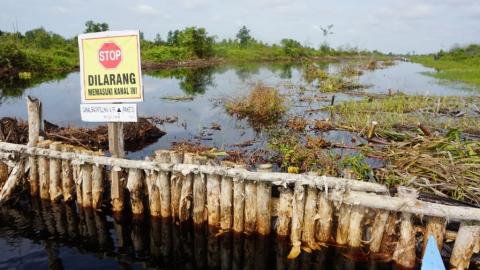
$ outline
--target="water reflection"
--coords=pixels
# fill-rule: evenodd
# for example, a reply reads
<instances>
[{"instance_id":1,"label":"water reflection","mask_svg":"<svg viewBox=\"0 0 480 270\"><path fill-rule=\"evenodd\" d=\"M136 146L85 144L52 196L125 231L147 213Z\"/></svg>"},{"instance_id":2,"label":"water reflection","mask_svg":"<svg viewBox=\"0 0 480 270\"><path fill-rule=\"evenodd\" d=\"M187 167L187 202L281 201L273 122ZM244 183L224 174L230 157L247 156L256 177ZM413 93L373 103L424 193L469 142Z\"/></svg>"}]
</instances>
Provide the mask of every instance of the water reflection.
<instances>
[{"instance_id":1,"label":"water reflection","mask_svg":"<svg viewBox=\"0 0 480 270\"><path fill-rule=\"evenodd\" d=\"M73 205L53 204L38 201L16 208L0 208L0 239L9 238L8 244L0 243L0 253L5 254L0 260L0 267L10 268L15 267L26 267L34 255L39 264L48 265L51 269L76 268L142 268L161 267L167 269L177 268L182 269L331 269L336 267L340 269L369 269L373 262L355 262L348 258L343 249L327 248L309 253L303 252L296 260L286 260L290 247L289 242L273 237L240 236L229 233L219 234L217 230L205 227L193 227L190 223L178 226L167 220L145 218L133 221L128 217L119 220L95 211L84 209L76 209ZM38 252L25 254L19 253L4 253L4 251L15 247L27 238L33 241ZM390 264L376 263L376 269L391 269Z\"/></svg>"},{"instance_id":2,"label":"water reflection","mask_svg":"<svg viewBox=\"0 0 480 270\"><path fill-rule=\"evenodd\" d=\"M214 86L213 79L213 75L216 70L212 67L203 67L199 68L183 68L153 71L147 73L150 75L161 78L174 78L179 80L179 86L184 92L187 95L204 94L209 86Z\"/></svg>"}]
</instances>

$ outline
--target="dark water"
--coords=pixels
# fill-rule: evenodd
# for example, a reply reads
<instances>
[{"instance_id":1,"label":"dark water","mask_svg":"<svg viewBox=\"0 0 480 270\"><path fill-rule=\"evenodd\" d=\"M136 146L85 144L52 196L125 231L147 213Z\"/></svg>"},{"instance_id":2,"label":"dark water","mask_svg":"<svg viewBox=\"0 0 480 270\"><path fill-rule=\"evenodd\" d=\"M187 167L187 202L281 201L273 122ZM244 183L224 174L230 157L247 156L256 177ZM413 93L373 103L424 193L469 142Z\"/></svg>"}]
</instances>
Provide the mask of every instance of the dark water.
<instances>
[{"instance_id":1,"label":"dark water","mask_svg":"<svg viewBox=\"0 0 480 270\"><path fill-rule=\"evenodd\" d=\"M89 210L79 210L65 204L51 204L44 202L32 202L16 207L0 208L0 269L149 269L153 268L170 269L382 269L391 269L391 265L387 263L352 259L357 256L347 250L331 247L310 253L304 252L294 260L286 260L290 249L288 242L271 237L239 236L228 233L219 234L207 228L194 228L190 225L179 226L165 220L153 219L144 219L133 221L128 216L121 220L115 220L111 216Z\"/></svg>"}]
</instances>

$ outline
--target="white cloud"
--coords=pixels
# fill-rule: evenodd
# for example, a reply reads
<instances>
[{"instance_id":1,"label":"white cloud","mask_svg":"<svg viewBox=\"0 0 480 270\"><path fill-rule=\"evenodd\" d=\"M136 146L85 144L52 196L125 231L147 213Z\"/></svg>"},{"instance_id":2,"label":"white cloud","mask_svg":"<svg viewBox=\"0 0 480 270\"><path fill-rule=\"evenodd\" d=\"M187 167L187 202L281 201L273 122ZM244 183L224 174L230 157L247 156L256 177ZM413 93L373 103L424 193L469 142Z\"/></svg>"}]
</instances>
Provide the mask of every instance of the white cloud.
<instances>
[{"instance_id":1,"label":"white cloud","mask_svg":"<svg viewBox=\"0 0 480 270\"><path fill-rule=\"evenodd\" d=\"M56 13L63 14L70 13L70 9L67 8L62 6L54 6L50 8L52 9L51 10Z\"/></svg>"},{"instance_id":2,"label":"white cloud","mask_svg":"<svg viewBox=\"0 0 480 270\"><path fill-rule=\"evenodd\" d=\"M145 4L140 4L132 8L137 12L143 14L151 15L152 14L158 14L158 10L157 10L153 7L149 5Z\"/></svg>"}]
</instances>

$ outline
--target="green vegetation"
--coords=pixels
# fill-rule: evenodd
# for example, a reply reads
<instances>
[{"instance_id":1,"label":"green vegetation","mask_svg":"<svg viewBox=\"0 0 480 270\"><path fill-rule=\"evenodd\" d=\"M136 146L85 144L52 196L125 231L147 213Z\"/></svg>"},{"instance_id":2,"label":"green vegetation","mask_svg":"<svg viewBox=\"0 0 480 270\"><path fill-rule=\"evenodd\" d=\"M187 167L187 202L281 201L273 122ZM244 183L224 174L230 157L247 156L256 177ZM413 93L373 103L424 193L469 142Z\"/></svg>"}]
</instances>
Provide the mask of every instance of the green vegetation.
<instances>
[{"instance_id":1,"label":"green vegetation","mask_svg":"<svg viewBox=\"0 0 480 270\"><path fill-rule=\"evenodd\" d=\"M478 87L480 87L480 45L473 44L465 47L455 48L447 52L441 51L435 54L419 56L412 56L411 60L431 68L435 68L437 72L429 72L428 74L437 78L462 82Z\"/></svg>"}]
</instances>

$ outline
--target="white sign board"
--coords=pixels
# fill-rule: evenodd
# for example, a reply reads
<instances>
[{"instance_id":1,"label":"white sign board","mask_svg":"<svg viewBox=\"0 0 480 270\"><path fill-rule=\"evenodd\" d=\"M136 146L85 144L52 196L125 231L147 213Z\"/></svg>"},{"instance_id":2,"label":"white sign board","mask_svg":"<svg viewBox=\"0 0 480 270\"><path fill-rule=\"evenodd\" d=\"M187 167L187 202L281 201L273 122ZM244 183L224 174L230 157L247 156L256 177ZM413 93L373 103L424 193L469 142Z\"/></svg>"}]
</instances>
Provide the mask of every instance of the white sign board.
<instances>
[{"instance_id":1,"label":"white sign board","mask_svg":"<svg viewBox=\"0 0 480 270\"><path fill-rule=\"evenodd\" d=\"M80 104L81 113L81 117L82 121L91 122L137 122L137 104Z\"/></svg>"}]
</instances>

